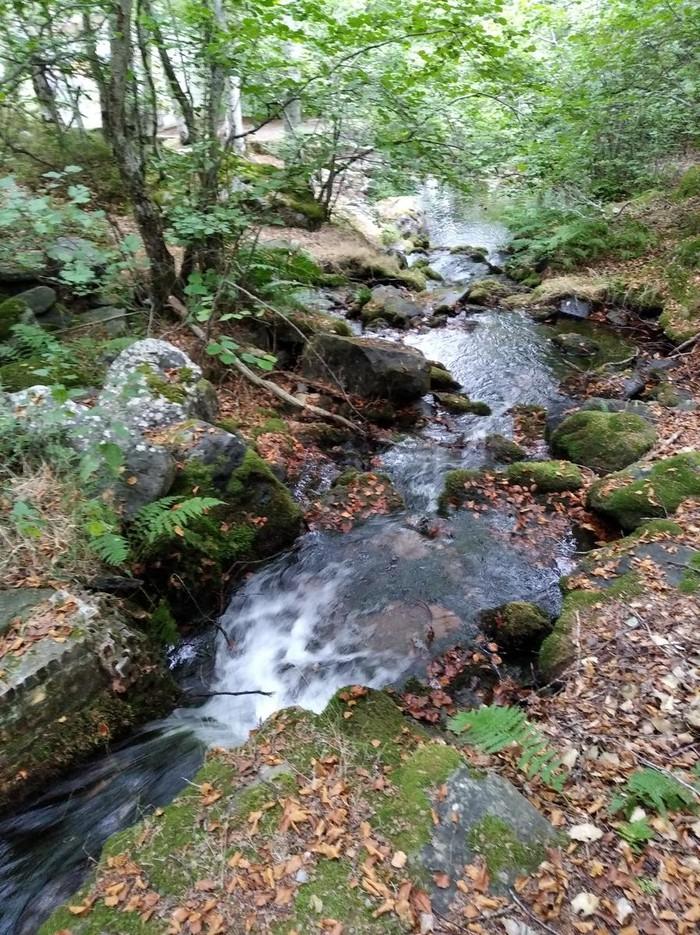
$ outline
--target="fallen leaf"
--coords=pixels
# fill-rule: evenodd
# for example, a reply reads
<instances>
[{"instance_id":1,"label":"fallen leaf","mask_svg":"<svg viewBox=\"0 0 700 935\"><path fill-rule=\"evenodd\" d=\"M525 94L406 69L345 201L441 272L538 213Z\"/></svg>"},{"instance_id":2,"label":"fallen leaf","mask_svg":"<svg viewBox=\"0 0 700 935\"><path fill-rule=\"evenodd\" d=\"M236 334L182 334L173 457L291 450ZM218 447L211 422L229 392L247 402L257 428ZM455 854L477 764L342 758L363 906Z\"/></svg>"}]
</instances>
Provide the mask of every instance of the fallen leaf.
<instances>
[{"instance_id":1,"label":"fallen leaf","mask_svg":"<svg viewBox=\"0 0 700 935\"><path fill-rule=\"evenodd\" d=\"M569 837L573 840L588 843L599 840L603 835L603 831L591 823L583 823L570 828L568 832Z\"/></svg>"},{"instance_id":2,"label":"fallen leaf","mask_svg":"<svg viewBox=\"0 0 700 935\"><path fill-rule=\"evenodd\" d=\"M397 869L402 869L405 865L407 861L407 855L402 851L396 851L393 856L391 860L391 866Z\"/></svg>"}]
</instances>

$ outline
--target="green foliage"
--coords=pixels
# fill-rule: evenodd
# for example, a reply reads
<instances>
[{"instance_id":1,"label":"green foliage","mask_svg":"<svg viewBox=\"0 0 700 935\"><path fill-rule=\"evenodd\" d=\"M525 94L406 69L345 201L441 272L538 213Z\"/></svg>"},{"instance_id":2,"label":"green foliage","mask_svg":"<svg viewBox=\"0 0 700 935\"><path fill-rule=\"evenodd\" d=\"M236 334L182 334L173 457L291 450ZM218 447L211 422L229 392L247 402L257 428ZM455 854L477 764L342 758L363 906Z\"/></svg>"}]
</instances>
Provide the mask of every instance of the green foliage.
<instances>
[{"instance_id":1,"label":"green foliage","mask_svg":"<svg viewBox=\"0 0 700 935\"><path fill-rule=\"evenodd\" d=\"M211 497L192 497L168 496L145 506L140 509L133 522L133 529L136 539L146 545L151 545L172 539L177 536L184 538L189 524L205 515L211 508L224 504L221 500Z\"/></svg>"},{"instance_id":2,"label":"green foliage","mask_svg":"<svg viewBox=\"0 0 700 935\"><path fill-rule=\"evenodd\" d=\"M179 638L179 634L176 621L166 601L161 600L155 609L151 614L148 626L149 634L158 642L167 646L175 644Z\"/></svg>"},{"instance_id":3,"label":"green foliage","mask_svg":"<svg viewBox=\"0 0 700 935\"><path fill-rule=\"evenodd\" d=\"M554 789L561 790L566 780L561 759L534 727L529 723L521 709L504 706L485 706L477 710L460 712L448 720L447 725L450 730L459 734L467 732L467 741L487 753L496 753L515 743L522 749L517 763L529 778L537 777Z\"/></svg>"},{"instance_id":4,"label":"green foliage","mask_svg":"<svg viewBox=\"0 0 700 935\"><path fill-rule=\"evenodd\" d=\"M697 807L696 795L668 774L652 768L642 768L634 771L622 788L621 793L613 799L610 808L612 815L621 812L627 815L631 814L637 806L652 808L664 816L669 811L695 811Z\"/></svg>"},{"instance_id":5,"label":"green foliage","mask_svg":"<svg viewBox=\"0 0 700 935\"><path fill-rule=\"evenodd\" d=\"M512 204L504 213L514 236L510 248L514 256L513 264L540 269L547 267L558 270L567 270L605 256L627 259L641 255L651 244L651 232L638 222L627 219L608 220L599 212L594 212L589 208L564 208L557 205L525 198Z\"/></svg>"},{"instance_id":6,"label":"green foliage","mask_svg":"<svg viewBox=\"0 0 700 935\"><path fill-rule=\"evenodd\" d=\"M655 835L654 831L645 818L634 821L624 822L617 826L617 830L621 837L631 846L633 850L642 850L646 844L653 839Z\"/></svg>"},{"instance_id":7,"label":"green foliage","mask_svg":"<svg viewBox=\"0 0 700 935\"><path fill-rule=\"evenodd\" d=\"M685 172L676 189L675 193L677 198L686 199L700 195L700 166L693 166Z\"/></svg>"}]
</instances>

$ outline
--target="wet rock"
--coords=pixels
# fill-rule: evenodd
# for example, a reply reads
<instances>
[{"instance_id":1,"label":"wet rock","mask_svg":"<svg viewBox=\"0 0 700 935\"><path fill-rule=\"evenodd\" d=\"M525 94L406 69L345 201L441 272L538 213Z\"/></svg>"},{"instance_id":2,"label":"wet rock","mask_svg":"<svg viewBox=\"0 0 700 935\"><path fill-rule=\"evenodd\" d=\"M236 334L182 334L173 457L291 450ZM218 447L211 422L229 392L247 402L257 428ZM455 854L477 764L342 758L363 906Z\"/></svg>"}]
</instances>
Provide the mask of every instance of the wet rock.
<instances>
[{"instance_id":1,"label":"wet rock","mask_svg":"<svg viewBox=\"0 0 700 935\"><path fill-rule=\"evenodd\" d=\"M510 463L524 460L526 457L526 452L522 447L512 440L500 434L491 434L486 437L485 442L485 446L486 450L493 460L502 463Z\"/></svg>"},{"instance_id":2,"label":"wet rock","mask_svg":"<svg viewBox=\"0 0 700 935\"><path fill-rule=\"evenodd\" d=\"M448 319L447 315L435 315L429 319L426 323L428 327L432 329L436 328L443 327L447 324Z\"/></svg>"},{"instance_id":3,"label":"wet rock","mask_svg":"<svg viewBox=\"0 0 700 935\"><path fill-rule=\"evenodd\" d=\"M559 309L560 314L566 317L582 320L588 318L592 310L592 304L584 299L573 296L564 299L560 302Z\"/></svg>"},{"instance_id":4,"label":"wet rock","mask_svg":"<svg viewBox=\"0 0 700 935\"><path fill-rule=\"evenodd\" d=\"M303 373L310 378L326 379L328 375L328 366L345 390L369 399L378 397L400 404L415 401L428 392L430 383L430 367L424 356L417 350L387 341L364 338L346 338L326 334L317 336L309 343L302 360Z\"/></svg>"},{"instance_id":5,"label":"wet rock","mask_svg":"<svg viewBox=\"0 0 700 935\"><path fill-rule=\"evenodd\" d=\"M577 333L573 332L571 333L561 333L557 334L552 338L552 342L569 354L573 354L579 356L594 356L600 348L599 344L593 339Z\"/></svg>"},{"instance_id":6,"label":"wet rock","mask_svg":"<svg viewBox=\"0 0 700 935\"><path fill-rule=\"evenodd\" d=\"M125 309L109 305L87 310L80 315L78 324L89 324L94 325L97 331L104 331L111 337L118 337L126 334L128 329L127 322L127 314Z\"/></svg>"},{"instance_id":7,"label":"wet rock","mask_svg":"<svg viewBox=\"0 0 700 935\"><path fill-rule=\"evenodd\" d=\"M382 319L400 327L407 327L413 319L423 316L425 309L396 286L376 286L372 291L371 297L368 303L362 308L361 315L363 322L368 323L376 319Z\"/></svg>"},{"instance_id":8,"label":"wet rock","mask_svg":"<svg viewBox=\"0 0 700 935\"><path fill-rule=\"evenodd\" d=\"M36 606L52 598L56 592L52 589L17 588L13 589L0 590L0 638L15 624L23 622L31 613Z\"/></svg>"},{"instance_id":9,"label":"wet rock","mask_svg":"<svg viewBox=\"0 0 700 935\"><path fill-rule=\"evenodd\" d=\"M588 497L589 508L615 521L624 529L631 530L649 518L665 517L673 513L685 498L700 496L700 452L692 451L672 456L653 463L637 463L597 481L590 489Z\"/></svg>"},{"instance_id":10,"label":"wet rock","mask_svg":"<svg viewBox=\"0 0 700 935\"><path fill-rule=\"evenodd\" d=\"M450 390L457 389L461 386L448 370L440 365L430 362L430 388L436 390Z\"/></svg>"},{"instance_id":11,"label":"wet rock","mask_svg":"<svg viewBox=\"0 0 700 935\"><path fill-rule=\"evenodd\" d=\"M21 597L13 592L9 612L13 614L11 634L15 641L26 641L24 652L11 660L0 683L0 805L24 796L61 772L123 734L128 728L165 712L177 697L168 676L155 659L144 636L130 629L117 606L110 599L76 592L23 592ZM7 605L6 592L0 592L0 614ZM16 613L17 602L24 600L24 609Z\"/></svg>"},{"instance_id":12,"label":"wet rock","mask_svg":"<svg viewBox=\"0 0 700 935\"><path fill-rule=\"evenodd\" d=\"M468 397L462 394L452 393L434 392L433 394L436 400L446 409L451 412L459 414L470 414L480 416L486 416L491 414L491 409L486 403L479 401L473 401Z\"/></svg>"},{"instance_id":13,"label":"wet rock","mask_svg":"<svg viewBox=\"0 0 700 935\"><path fill-rule=\"evenodd\" d=\"M195 461L211 469L211 481L216 490L223 491L232 474L243 462L247 448L246 443L236 434L200 420L189 420L169 428L161 437L162 444L174 457L178 463Z\"/></svg>"},{"instance_id":14,"label":"wet rock","mask_svg":"<svg viewBox=\"0 0 700 935\"><path fill-rule=\"evenodd\" d=\"M551 436L550 442L553 453L591 468L600 474L607 474L625 467L636 461L655 444L657 436L653 425L646 419L632 412L609 412L590 410L582 410L565 418Z\"/></svg>"},{"instance_id":15,"label":"wet rock","mask_svg":"<svg viewBox=\"0 0 700 935\"><path fill-rule=\"evenodd\" d=\"M538 492L545 493L579 490L583 485L583 477L579 467L567 461L561 460L514 462L506 469L505 476L510 484L527 487L535 487Z\"/></svg>"},{"instance_id":16,"label":"wet rock","mask_svg":"<svg viewBox=\"0 0 700 935\"><path fill-rule=\"evenodd\" d=\"M39 285L25 291L15 296L15 300L23 302L35 315L40 316L49 311L56 302L58 297L56 292L53 288L43 285Z\"/></svg>"},{"instance_id":17,"label":"wet rock","mask_svg":"<svg viewBox=\"0 0 700 935\"><path fill-rule=\"evenodd\" d=\"M463 304L467 301L469 294L469 288L448 288L437 290L431 294L431 300L434 315L442 315L453 316L459 313Z\"/></svg>"}]
</instances>

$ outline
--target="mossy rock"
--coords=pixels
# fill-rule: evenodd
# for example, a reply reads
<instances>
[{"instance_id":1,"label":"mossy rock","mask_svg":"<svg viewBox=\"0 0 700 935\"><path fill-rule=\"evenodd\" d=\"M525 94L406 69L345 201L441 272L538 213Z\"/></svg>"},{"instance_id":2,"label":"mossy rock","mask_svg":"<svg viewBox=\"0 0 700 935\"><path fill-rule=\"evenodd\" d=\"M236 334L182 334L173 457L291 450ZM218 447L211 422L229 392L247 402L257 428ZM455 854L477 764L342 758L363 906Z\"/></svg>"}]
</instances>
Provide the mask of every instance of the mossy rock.
<instances>
[{"instance_id":1,"label":"mossy rock","mask_svg":"<svg viewBox=\"0 0 700 935\"><path fill-rule=\"evenodd\" d=\"M547 614L534 604L523 601L513 601L492 610L486 611L481 615L482 623L486 631L497 643L502 651L519 653L536 648L551 630L551 622Z\"/></svg>"},{"instance_id":2,"label":"mossy rock","mask_svg":"<svg viewBox=\"0 0 700 935\"><path fill-rule=\"evenodd\" d=\"M633 530L648 518L665 517L674 512L684 499L700 497L700 452L694 451L676 455L651 464L637 463L597 481L591 488L588 495L589 508L615 521L624 529Z\"/></svg>"},{"instance_id":3,"label":"mossy rock","mask_svg":"<svg viewBox=\"0 0 700 935\"><path fill-rule=\"evenodd\" d=\"M404 285L414 291L421 292L425 290L427 283L426 275L420 269L402 269L394 257L378 253L373 253L368 250L365 254L353 254L336 262L334 267L353 280L366 282L374 284L393 284Z\"/></svg>"},{"instance_id":4,"label":"mossy rock","mask_svg":"<svg viewBox=\"0 0 700 935\"><path fill-rule=\"evenodd\" d=\"M468 295L468 301L473 304L487 306L494 306L499 304L501 300L511 295L514 288L494 279L484 279L478 280L471 284Z\"/></svg>"},{"instance_id":5,"label":"mossy rock","mask_svg":"<svg viewBox=\"0 0 700 935\"><path fill-rule=\"evenodd\" d=\"M509 483L526 487L535 486L538 492L549 493L579 490L583 485L583 476L578 466L570 462L562 460L514 462L507 468L505 475Z\"/></svg>"},{"instance_id":6,"label":"mossy rock","mask_svg":"<svg viewBox=\"0 0 700 935\"><path fill-rule=\"evenodd\" d=\"M438 505L441 512L445 512L450 506L459 506L468 500L479 499L478 485L482 478L482 472L474 469L456 469L446 473L443 488L439 498Z\"/></svg>"},{"instance_id":7,"label":"mossy rock","mask_svg":"<svg viewBox=\"0 0 700 935\"><path fill-rule=\"evenodd\" d=\"M11 330L14 325L33 320L33 314L27 304L20 299L10 298L0 303L0 341L6 341L12 334Z\"/></svg>"},{"instance_id":8,"label":"mossy rock","mask_svg":"<svg viewBox=\"0 0 700 935\"><path fill-rule=\"evenodd\" d=\"M565 418L553 433L550 442L554 454L591 468L601 474L607 474L621 469L636 461L654 446L657 436L656 431L649 421L635 413L592 411L580 411Z\"/></svg>"},{"instance_id":9,"label":"mossy rock","mask_svg":"<svg viewBox=\"0 0 700 935\"><path fill-rule=\"evenodd\" d=\"M431 389L441 391L448 391L458 389L460 384L452 375L449 371L441 367L431 365L430 370L430 385Z\"/></svg>"},{"instance_id":10,"label":"mossy rock","mask_svg":"<svg viewBox=\"0 0 700 935\"><path fill-rule=\"evenodd\" d=\"M456 393L449 393L437 392L433 394L436 400L446 409L451 412L459 414L470 414L480 416L486 416L491 414L491 409L486 403L479 401L473 401L468 397L464 395Z\"/></svg>"},{"instance_id":11,"label":"mossy rock","mask_svg":"<svg viewBox=\"0 0 700 935\"><path fill-rule=\"evenodd\" d=\"M377 913L383 896L357 885L369 848L385 848L388 856L401 852L401 861L383 860L376 877L394 893L406 882L428 891L436 902L453 899L464 866L480 854L491 864L495 887L510 886L516 875L533 871L556 840L551 827L509 783L499 777L475 776L458 750L405 718L387 694L355 687L338 693L321 715L290 708L271 717L238 752L212 751L200 772L174 802L109 840L88 884L68 904L89 907L84 913L59 908L39 930L40 935L56 935L67 928L74 935L164 932L169 928L174 906L196 905L212 898L226 933L243 933L246 917L254 917L258 930L282 935L319 933L324 918L333 918L351 935L400 935L408 929L395 912ZM138 874L138 895L150 894L148 904L155 907L144 927L138 902L104 899L124 877L131 886ZM436 889L432 873L445 871L452 882L448 892ZM340 839L315 834L317 827L338 827ZM254 890L235 881L257 880ZM269 767L271 749L277 766ZM495 835L504 846L495 848Z\"/></svg>"},{"instance_id":12,"label":"mossy rock","mask_svg":"<svg viewBox=\"0 0 700 935\"><path fill-rule=\"evenodd\" d=\"M609 286L607 300L621 306L643 317L658 317L664 310L664 297L658 287L648 284L630 284L620 280L613 280Z\"/></svg>"},{"instance_id":13,"label":"mossy rock","mask_svg":"<svg viewBox=\"0 0 700 935\"><path fill-rule=\"evenodd\" d=\"M510 463L523 461L526 457L526 451L522 447L512 440L500 434L491 434L486 437L485 442L485 448L494 461L505 463Z\"/></svg>"},{"instance_id":14,"label":"mossy rock","mask_svg":"<svg viewBox=\"0 0 700 935\"><path fill-rule=\"evenodd\" d=\"M233 566L242 571L247 563L271 557L290 545L302 529L302 511L287 489L274 474L268 464L252 449L247 448L238 466L231 473L228 466L194 459L182 463L170 493L184 497L209 496L222 500L223 504L212 509L189 524L183 536L175 542L155 543L149 550L148 559L163 566L170 576L174 570L194 589L201 589L203 582L221 579Z\"/></svg>"},{"instance_id":15,"label":"mossy rock","mask_svg":"<svg viewBox=\"0 0 700 935\"><path fill-rule=\"evenodd\" d=\"M40 384L61 384L68 388L92 386L99 380L100 368L92 365L72 366L67 363L48 362L39 356L9 362L0 366L0 387L9 392L15 392ZM106 367L102 367L102 373L106 372Z\"/></svg>"}]
</instances>

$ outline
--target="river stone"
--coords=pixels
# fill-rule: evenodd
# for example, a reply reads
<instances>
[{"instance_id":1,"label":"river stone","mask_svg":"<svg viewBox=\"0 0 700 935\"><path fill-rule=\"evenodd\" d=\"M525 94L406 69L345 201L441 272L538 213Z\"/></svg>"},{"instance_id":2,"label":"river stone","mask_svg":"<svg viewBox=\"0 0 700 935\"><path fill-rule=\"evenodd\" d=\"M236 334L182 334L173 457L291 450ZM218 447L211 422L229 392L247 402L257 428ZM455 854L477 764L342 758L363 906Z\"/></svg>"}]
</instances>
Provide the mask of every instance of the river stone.
<instances>
[{"instance_id":1,"label":"river stone","mask_svg":"<svg viewBox=\"0 0 700 935\"><path fill-rule=\"evenodd\" d=\"M591 468L601 474L607 474L625 467L634 462L653 447L657 439L656 431L651 423L641 416L630 412L609 412L590 410L582 410L565 418L551 435L550 444L554 454Z\"/></svg>"},{"instance_id":2,"label":"river stone","mask_svg":"<svg viewBox=\"0 0 700 935\"><path fill-rule=\"evenodd\" d=\"M616 521L624 529L634 529L648 518L665 517L674 512L684 499L700 497L700 451L684 452L653 463L635 463L596 482L589 490L588 503L590 509Z\"/></svg>"},{"instance_id":3,"label":"river stone","mask_svg":"<svg viewBox=\"0 0 700 935\"><path fill-rule=\"evenodd\" d=\"M398 404L413 402L427 393L430 385L430 370L428 362L420 351L394 343L377 339L359 338L347 338L329 334L315 335L306 349L302 361L303 373L310 378L329 380L328 368L346 391L357 394L365 398L382 398Z\"/></svg>"},{"instance_id":4,"label":"river stone","mask_svg":"<svg viewBox=\"0 0 700 935\"><path fill-rule=\"evenodd\" d=\"M386 320L395 325L405 328L411 320L424 314L424 309L400 289L391 285L382 285L374 288L369 301L363 308L361 314L362 320L367 323L379 318Z\"/></svg>"},{"instance_id":5,"label":"river stone","mask_svg":"<svg viewBox=\"0 0 700 935\"><path fill-rule=\"evenodd\" d=\"M145 636L128 628L117 605L110 598L73 592L33 592L27 595L21 623L15 624L11 639L19 648L5 655L0 683L0 806L30 793L63 770L70 767L139 722L163 713L175 697L169 678L151 652ZM16 604L24 598L12 597Z\"/></svg>"},{"instance_id":6,"label":"river stone","mask_svg":"<svg viewBox=\"0 0 700 935\"><path fill-rule=\"evenodd\" d=\"M486 633L497 642L500 649L507 653L521 653L535 648L552 629L550 618L542 609L531 603L524 601L513 601L492 610L484 611L481 616L482 625Z\"/></svg>"},{"instance_id":7,"label":"river stone","mask_svg":"<svg viewBox=\"0 0 700 935\"><path fill-rule=\"evenodd\" d=\"M47 312L54 305L57 300L57 294L55 290L49 286L39 285L25 291L15 296L15 299L23 301L32 312L36 315L42 315Z\"/></svg>"},{"instance_id":8,"label":"river stone","mask_svg":"<svg viewBox=\"0 0 700 935\"><path fill-rule=\"evenodd\" d=\"M559 307L559 311L561 315L579 320L588 318L592 310L592 303L574 296L563 299L560 303Z\"/></svg>"},{"instance_id":9,"label":"river stone","mask_svg":"<svg viewBox=\"0 0 700 935\"><path fill-rule=\"evenodd\" d=\"M469 287L463 288L455 287L436 290L431 294L433 311L433 315L440 315L444 314L450 316L458 314L462 305L467 301L470 291Z\"/></svg>"},{"instance_id":10,"label":"river stone","mask_svg":"<svg viewBox=\"0 0 700 935\"><path fill-rule=\"evenodd\" d=\"M485 446L486 450L493 460L502 463L509 463L526 460L527 456L526 450L512 440L500 434L489 434L485 440Z\"/></svg>"},{"instance_id":11,"label":"river stone","mask_svg":"<svg viewBox=\"0 0 700 935\"><path fill-rule=\"evenodd\" d=\"M546 820L507 780L495 775L474 776L472 769L465 765L457 769L446 781L446 794L439 797L434 806L437 818L430 842L421 853L421 863L430 876L446 873L451 885L439 889L433 883L431 895L434 908L444 915L456 894L455 881L461 876L462 868L481 855L489 871L491 887L497 892L505 893L518 877L534 871L545 858L547 848L555 846L557 839L556 832Z\"/></svg>"},{"instance_id":12,"label":"river stone","mask_svg":"<svg viewBox=\"0 0 700 935\"><path fill-rule=\"evenodd\" d=\"M573 332L556 334L551 341L566 352L580 356L594 356L600 348L599 344L591 338Z\"/></svg>"}]
</instances>

